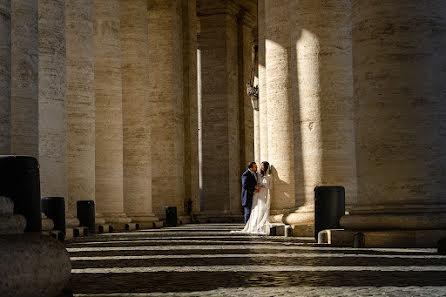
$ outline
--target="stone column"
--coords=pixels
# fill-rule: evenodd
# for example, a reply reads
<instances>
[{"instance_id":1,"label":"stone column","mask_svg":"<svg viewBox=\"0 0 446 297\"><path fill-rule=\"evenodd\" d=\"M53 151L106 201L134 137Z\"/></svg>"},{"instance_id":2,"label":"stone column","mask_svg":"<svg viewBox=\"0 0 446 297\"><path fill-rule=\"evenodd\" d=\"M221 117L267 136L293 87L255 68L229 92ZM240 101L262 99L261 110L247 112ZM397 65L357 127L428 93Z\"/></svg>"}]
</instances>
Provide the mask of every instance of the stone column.
<instances>
[{"instance_id":1,"label":"stone column","mask_svg":"<svg viewBox=\"0 0 446 297\"><path fill-rule=\"evenodd\" d=\"M446 148L445 128L446 103L444 99L446 88L444 83L446 64L445 48L446 44L446 3L439 1L429 2L412 0L404 1L391 0L384 3L377 1L353 1L353 45L354 85L356 121L356 138L358 181L358 198L353 203L351 214L342 218L341 223L346 229L361 230L365 236L365 246L435 246L438 240L446 235L446 210L445 206L446 160L444 152Z\"/></svg>"},{"instance_id":2,"label":"stone column","mask_svg":"<svg viewBox=\"0 0 446 297\"><path fill-rule=\"evenodd\" d=\"M109 223L123 223L131 221L124 214L123 185L123 137L122 104L121 63L120 36L120 0L93 1L94 21L94 64L95 86L95 118L96 148L95 158L96 204L96 211L103 216L105 221Z\"/></svg>"},{"instance_id":3,"label":"stone column","mask_svg":"<svg viewBox=\"0 0 446 297\"><path fill-rule=\"evenodd\" d=\"M38 115L38 48L39 44L38 39L38 0L23 1L21 0L12 0L11 3L11 104L11 154L29 155L38 158L39 154Z\"/></svg>"},{"instance_id":4,"label":"stone column","mask_svg":"<svg viewBox=\"0 0 446 297\"><path fill-rule=\"evenodd\" d=\"M291 42L291 76L293 97L295 186L296 204L297 210L286 217L285 222L294 225L312 225L314 208L314 187L326 185L340 185L345 187L347 203L356 196L356 179L353 125L353 102L352 73L350 0L317 1L316 0L289 1Z\"/></svg>"},{"instance_id":5,"label":"stone column","mask_svg":"<svg viewBox=\"0 0 446 297\"><path fill-rule=\"evenodd\" d=\"M254 114L250 98L247 93L246 84L250 82L251 76L255 77L255 67L253 59L253 47L255 43L254 31L256 26L256 18L246 11L242 11L238 16L238 35L239 65L238 82L240 103L239 104L239 110L240 150L240 169L242 172L246 170L249 162L254 161Z\"/></svg>"},{"instance_id":6,"label":"stone column","mask_svg":"<svg viewBox=\"0 0 446 297\"><path fill-rule=\"evenodd\" d=\"M11 126L10 117L11 81L11 0L2 0L0 3L0 13L1 17L0 22L0 96L0 154L9 154L11 149L10 136L10 130Z\"/></svg>"},{"instance_id":7,"label":"stone column","mask_svg":"<svg viewBox=\"0 0 446 297\"><path fill-rule=\"evenodd\" d=\"M70 223L76 216L77 210L77 200L95 200L95 99L94 76L94 42L93 19L93 0L66 0L66 38L67 88L66 92L67 100L67 151L68 169L67 173L68 185L67 226L76 224L76 220Z\"/></svg>"},{"instance_id":8,"label":"stone column","mask_svg":"<svg viewBox=\"0 0 446 297\"><path fill-rule=\"evenodd\" d=\"M266 64L265 57L266 59L265 46L265 0L258 0L258 66L259 88L259 113L258 111L259 131L259 160L260 162L264 161L268 161L268 135L267 106L266 69Z\"/></svg>"},{"instance_id":9,"label":"stone column","mask_svg":"<svg viewBox=\"0 0 446 297\"><path fill-rule=\"evenodd\" d=\"M149 72L148 63L147 0L120 0L121 18L121 48L122 94L123 131L124 151L124 205L125 213L136 223L142 224L157 220L152 213L151 168L151 153L149 107L149 93L148 78Z\"/></svg>"},{"instance_id":10,"label":"stone column","mask_svg":"<svg viewBox=\"0 0 446 297\"><path fill-rule=\"evenodd\" d=\"M64 197L67 202L67 157L66 128L67 124L66 119L66 59L65 26L65 0L39 0L38 11L39 9L39 82L39 101L38 105L39 123L39 157L40 171L41 193L42 197L47 197L51 196Z\"/></svg>"},{"instance_id":11,"label":"stone column","mask_svg":"<svg viewBox=\"0 0 446 297\"><path fill-rule=\"evenodd\" d=\"M290 25L288 21L288 9L281 2L270 0L265 0L265 36L266 88L267 95L266 97L268 109L267 113L268 133L268 160L272 166L272 172L274 179L274 184L272 192L271 207L271 214L276 216L272 217L274 222L281 222L283 213L288 209L293 208L295 204L295 192L294 188L295 178L294 173L293 116L292 93L289 68L290 60Z\"/></svg>"},{"instance_id":12,"label":"stone column","mask_svg":"<svg viewBox=\"0 0 446 297\"><path fill-rule=\"evenodd\" d=\"M197 23L196 0L182 1L183 44L183 85L184 121L185 135L184 133L185 155L184 177L185 179L185 192L186 206L190 199L192 206L191 211L196 213L200 211L199 178L198 143L198 116L197 71Z\"/></svg>"},{"instance_id":13,"label":"stone column","mask_svg":"<svg viewBox=\"0 0 446 297\"><path fill-rule=\"evenodd\" d=\"M153 212L160 217L165 217L165 206L176 206L178 215L184 214L184 199L185 195L184 176L184 138L183 83L182 29L181 2L174 0L149 0L148 5L149 65L149 69L157 69L149 72L150 106L151 133L153 141L151 146L152 152L152 190Z\"/></svg>"},{"instance_id":14,"label":"stone column","mask_svg":"<svg viewBox=\"0 0 446 297\"><path fill-rule=\"evenodd\" d=\"M202 152L203 184L202 190L203 210L209 217L241 218L240 187L240 149L239 126L239 109L237 55L237 22L236 15L239 10L232 2L207 0L208 1L200 1L199 14L201 26L200 39L202 83L202 95L201 99L202 117Z\"/></svg>"}]
</instances>

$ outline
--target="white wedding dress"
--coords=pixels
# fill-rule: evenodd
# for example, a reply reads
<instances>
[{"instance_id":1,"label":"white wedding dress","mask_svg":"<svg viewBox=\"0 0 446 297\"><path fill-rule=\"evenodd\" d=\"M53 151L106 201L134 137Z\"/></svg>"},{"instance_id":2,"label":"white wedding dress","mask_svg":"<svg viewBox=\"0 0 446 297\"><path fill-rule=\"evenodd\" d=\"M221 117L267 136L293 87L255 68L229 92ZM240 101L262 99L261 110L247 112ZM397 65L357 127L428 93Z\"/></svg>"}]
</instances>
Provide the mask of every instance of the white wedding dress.
<instances>
[{"instance_id":1,"label":"white wedding dress","mask_svg":"<svg viewBox=\"0 0 446 297\"><path fill-rule=\"evenodd\" d=\"M258 175L258 184L263 186L258 193L254 194L252 203L252 207L250 217L244 228L241 232L242 233L254 234L259 235L269 235L270 231L271 225L269 221L270 209L270 191L272 188L272 175L266 175L264 176Z\"/></svg>"}]
</instances>

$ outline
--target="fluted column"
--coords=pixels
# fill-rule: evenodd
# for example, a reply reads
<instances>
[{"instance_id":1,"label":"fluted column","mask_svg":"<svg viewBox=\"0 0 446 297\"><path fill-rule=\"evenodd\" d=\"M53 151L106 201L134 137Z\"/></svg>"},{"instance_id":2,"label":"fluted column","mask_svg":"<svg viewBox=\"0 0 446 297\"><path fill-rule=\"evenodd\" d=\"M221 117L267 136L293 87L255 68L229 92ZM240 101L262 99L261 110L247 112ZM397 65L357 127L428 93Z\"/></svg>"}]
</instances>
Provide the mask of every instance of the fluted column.
<instances>
[{"instance_id":1,"label":"fluted column","mask_svg":"<svg viewBox=\"0 0 446 297\"><path fill-rule=\"evenodd\" d=\"M67 226L69 225L69 218L76 218L77 200L95 200L95 99L94 76L94 42L93 19L93 0L66 0L66 39L67 71L66 78L67 88L66 92L67 100L67 149L68 169L67 173L68 185Z\"/></svg>"},{"instance_id":2,"label":"fluted column","mask_svg":"<svg viewBox=\"0 0 446 297\"><path fill-rule=\"evenodd\" d=\"M444 97L446 90L445 80L446 58L444 54L446 46L446 4L442 1L403 1L391 0L384 3L380 1L359 1L353 0L353 47L354 85L356 121L356 138L358 181L358 196L350 215L343 217L341 223L345 228L364 231L371 230L387 231L365 233L365 246L435 246L439 238L445 236L446 218L445 189L446 177L446 160L444 152L446 148L445 128L446 104Z\"/></svg>"},{"instance_id":3,"label":"fluted column","mask_svg":"<svg viewBox=\"0 0 446 297\"><path fill-rule=\"evenodd\" d=\"M186 203L190 199L192 203L192 211L196 213L200 211L199 180L198 142L198 116L197 83L197 23L196 0L182 1L183 50L183 87L184 109L184 123L185 135L184 133L185 157L184 175L185 181L185 195Z\"/></svg>"},{"instance_id":4,"label":"fluted column","mask_svg":"<svg viewBox=\"0 0 446 297\"><path fill-rule=\"evenodd\" d=\"M122 104L121 63L120 36L120 0L93 1L94 21L94 64L95 86L95 118L96 148L95 156L96 206L96 211L104 216L105 222L121 223L130 221L124 216L123 183L123 137Z\"/></svg>"},{"instance_id":5,"label":"fluted column","mask_svg":"<svg viewBox=\"0 0 446 297\"><path fill-rule=\"evenodd\" d=\"M10 130L11 126L10 117L11 81L11 0L2 0L0 3L0 13L1 17L0 22L0 93L0 154L10 154Z\"/></svg>"},{"instance_id":6,"label":"fluted column","mask_svg":"<svg viewBox=\"0 0 446 297\"><path fill-rule=\"evenodd\" d=\"M269 0L265 0L265 34L266 70L265 68L266 82L267 102L268 160L272 166L272 172L274 179L274 184L272 192L271 209L271 214L279 214L273 220L281 222L282 218L280 214L295 206L295 193L294 186L295 180L294 173L293 116L292 93L289 68L290 61L290 25L288 19L288 8L277 1Z\"/></svg>"},{"instance_id":7,"label":"fluted column","mask_svg":"<svg viewBox=\"0 0 446 297\"><path fill-rule=\"evenodd\" d=\"M185 189L184 182L184 144L183 75L183 70L181 12L181 2L174 0L149 0L147 13L149 42L149 69L153 69L149 74L151 133L153 141L151 146L152 152L152 190L153 212L160 217L165 217L165 206L176 206L179 215L183 214Z\"/></svg>"},{"instance_id":8,"label":"fluted column","mask_svg":"<svg viewBox=\"0 0 446 297\"><path fill-rule=\"evenodd\" d=\"M66 112L66 63L65 28L65 0L39 0L39 21L38 25L39 29L39 101L38 105L39 123L39 157L40 171L41 193L42 197L55 196L64 197L67 202L67 150L66 135L67 131Z\"/></svg>"},{"instance_id":9,"label":"fluted column","mask_svg":"<svg viewBox=\"0 0 446 297\"><path fill-rule=\"evenodd\" d=\"M203 178L202 193L203 211L210 217L239 217L241 213L240 192L240 163L239 110L240 98L239 100L237 57L238 44L237 39L237 18L238 8L231 2L206 0L208 1L200 1L199 14L201 27L200 38L201 66L201 77L202 91L201 95L202 123L202 174Z\"/></svg>"},{"instance_id":10,"label":"fluted column","mask_svg":"<svg viewBox=\"0 0 446 297\"><path fill-rule=\"evenodd\" d=\"M151 150L149 107L149 95L148 80L149 70L148 65L147 0L120 0L121 18L121 39L122 95L123 132L124 150L123 154L124 166L124 204L125 212L134 222L141 223L156 220L152 213Z\"/></svg>"},{"instance_id":11,"label":"fluted column","mask_svg":"<svg viewBox=\"0 0 446 297\"><path fill-rule=\"evenodd\" d=\"M39 154L38 115L38 48L39 44L38 39L38 0L31 0L27 1L17 0L12 0L11 3L11 154L29 155L38 158Z\"/></svg>"},{"instance_id":12,"label":"fluted column","mask_svg":"<svg viewBox=\"0 0 446 297\"><path fill-rule=\"evenodd\" d=\"M265 35L265 0L258 0L258 67L259 89L259 106L258 119L259 125L258 130L259 146L258 144L259 156L259 160L260 162L268 160L268 129L267 110L268 112L267 103L266 71L266 63L265 42L266 44Z\"/></svg>"}]
</instances>

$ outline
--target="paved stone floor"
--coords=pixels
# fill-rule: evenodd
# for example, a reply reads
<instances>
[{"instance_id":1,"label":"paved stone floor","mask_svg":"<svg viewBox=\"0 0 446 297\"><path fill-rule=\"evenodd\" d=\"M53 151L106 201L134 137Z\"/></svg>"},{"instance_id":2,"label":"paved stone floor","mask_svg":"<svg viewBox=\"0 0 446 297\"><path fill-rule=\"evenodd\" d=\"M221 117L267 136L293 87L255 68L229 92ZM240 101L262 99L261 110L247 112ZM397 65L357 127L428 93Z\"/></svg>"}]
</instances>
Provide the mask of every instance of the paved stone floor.
<instances>
[{"instance_id":1,"label":"paved stone floor","mask_svg":"<svg viewBox=\"0 0 446 297\"><path fill-rule=\"evenodd\" d=\"M315 245L311 238L295 238L252 236L230 233L231 230L241 229L243 225L231 224L194 224L179 227L106 234L77 239L67 244L72 263L71 287L75 296L126 296L130 297L161 296L327 296L446 296L446 256L438 255L434 249L369 249L337 248Z\"/></svg>"}]
</instances>

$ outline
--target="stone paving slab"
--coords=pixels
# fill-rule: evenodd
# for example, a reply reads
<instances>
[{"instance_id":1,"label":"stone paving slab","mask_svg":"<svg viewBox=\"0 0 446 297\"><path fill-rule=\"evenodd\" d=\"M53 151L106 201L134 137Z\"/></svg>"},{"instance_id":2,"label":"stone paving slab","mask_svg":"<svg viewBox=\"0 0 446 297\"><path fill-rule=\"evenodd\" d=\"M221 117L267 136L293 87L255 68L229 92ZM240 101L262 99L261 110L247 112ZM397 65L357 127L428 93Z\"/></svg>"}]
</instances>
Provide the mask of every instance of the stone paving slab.
<instances>
[{"instance_id":1,"label":"stone paving slab","mask_svg":"<svg viewBox=\"0 0 446 297\"><path fill-rule=\"evenodd\" d=\"M370 286L368 287L299 287L277 288L241 288L219 289L207 291L184 292L166 293L138 293L134 294L130 293L98 294L75 294L74 297L165 297L192 297L197 296L208 297L231 296L248 297L293 296L318 297L335 296L342 297L365 296L390 296L394 297L423 296L446 296L446 286L432 287L419 287L413 286L403 287L374 287Z\"/></svg>"},{"instance_id":2,"label":"stone paving slab","mask_svg":"<svg viewBox=\"0 0 446 297\"><path fill-rule=\"evenodd\" d=\"M164 296L332 296L446 296L446 256L440 255L433 249L368 249L338 248L314 244L310 238L292 238L257 236L240 236L229 231L239 229L240 225L228 225L204 224L180 226L180 233L174 228L160 229L155 232L129 232L105 234L73 240L67 244L73 267L70 284L75 296L125 296L129 297Z\"/></svg>"}]
</instances>

